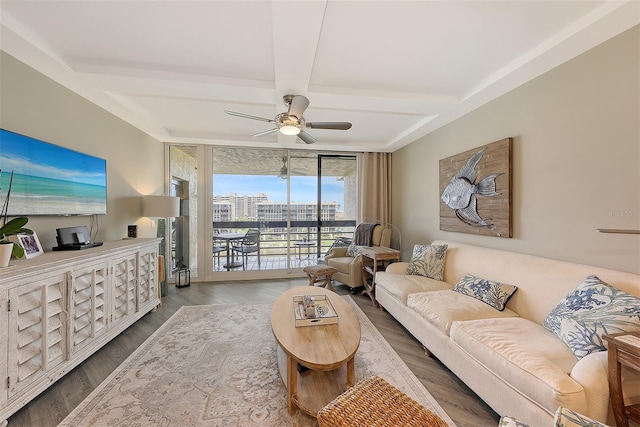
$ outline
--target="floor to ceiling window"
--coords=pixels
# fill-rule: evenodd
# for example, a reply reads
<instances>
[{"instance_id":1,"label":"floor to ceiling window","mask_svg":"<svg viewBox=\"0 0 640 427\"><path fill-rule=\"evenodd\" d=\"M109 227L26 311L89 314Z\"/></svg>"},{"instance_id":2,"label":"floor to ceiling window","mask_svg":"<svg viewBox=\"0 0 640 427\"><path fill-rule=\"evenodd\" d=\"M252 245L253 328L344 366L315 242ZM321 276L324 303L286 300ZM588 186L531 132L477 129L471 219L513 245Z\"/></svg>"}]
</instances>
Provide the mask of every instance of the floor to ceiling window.
<instances>
[{"instance_id":1,"label":"floor to ceiling window","mask_svg":"<svg viewBox=\"0 0 640 427\"><path fill-rule=\"evenodd\" d=\"M278 270L287 271L322 262L325 252L337 238L352 234L355 223L355 156L336 157L320 162L323 156L315 151L246 148L214 147L212 151L213 217L214 256L213 271L225 273L229 272ZM259 233L259 247L246 249L243 245L251 245L251 240L245 241L242 236L250 231Z\"/></svg>"},{"instance_id":2,"label":"floor to ceiling window","mask_svg":"<svg viewBox=\"0 0 640 427\"><path fill-rule=\"evenodd\" d=\"M298 150L200 146L190 147L177 145L170 147L170 172L174 188L181 194L185 208L181 217L175 223L181 229L172 234L177 256L187 257L192 276L202 280L222 280L261 277L283 277L308 265L321 263L328 249L338 240L347 239L352 236L356 220L356 161L354 155Z\"/></svg>"}]
</instances>

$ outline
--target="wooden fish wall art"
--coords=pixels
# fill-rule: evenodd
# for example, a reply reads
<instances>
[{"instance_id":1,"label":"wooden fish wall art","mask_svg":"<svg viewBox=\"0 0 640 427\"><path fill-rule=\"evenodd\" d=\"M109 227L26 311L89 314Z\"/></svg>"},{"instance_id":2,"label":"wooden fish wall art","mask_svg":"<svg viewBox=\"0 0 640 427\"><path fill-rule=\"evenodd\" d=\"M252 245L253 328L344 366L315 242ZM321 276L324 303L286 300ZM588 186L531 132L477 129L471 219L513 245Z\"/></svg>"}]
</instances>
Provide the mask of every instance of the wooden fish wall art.
<instances>
[{"instance_id":1,"label":"wooden fish wall art","mask_svg":"<svg viewBox=\"0 0 640 427\"><path fill-rule=\"evenodd\" d=\"M513 141L511 137L440 160L439 164L440 176L440 230L512 238L512 147Z\"/></svg>"}]
</instances>

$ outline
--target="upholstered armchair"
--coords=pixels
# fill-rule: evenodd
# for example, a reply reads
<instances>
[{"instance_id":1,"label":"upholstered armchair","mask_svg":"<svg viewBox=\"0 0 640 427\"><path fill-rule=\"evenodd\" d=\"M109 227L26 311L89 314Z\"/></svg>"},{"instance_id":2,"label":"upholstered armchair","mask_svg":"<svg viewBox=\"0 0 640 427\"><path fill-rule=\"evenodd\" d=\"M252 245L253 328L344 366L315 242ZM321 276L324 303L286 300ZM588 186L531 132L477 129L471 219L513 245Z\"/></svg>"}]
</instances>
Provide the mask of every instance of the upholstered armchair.
<instances>
[{"instance_id":1,"label":"upholstered armchair","mask_svg":"<svg viewBox=\"0 0 640 427\"><path fill-rule=\"evenodd\" d=\"M325 265L336 268L337 272L331 278L343 283L353 290L363 286L362 271L362 263L360 255L353 256L347 255L349 247L334 247L325 258ZM380 225L376 225L373 230L371 238L371 246L377 246L390 247L391 241L392 229Z\"/></svg>"}]
</instances>

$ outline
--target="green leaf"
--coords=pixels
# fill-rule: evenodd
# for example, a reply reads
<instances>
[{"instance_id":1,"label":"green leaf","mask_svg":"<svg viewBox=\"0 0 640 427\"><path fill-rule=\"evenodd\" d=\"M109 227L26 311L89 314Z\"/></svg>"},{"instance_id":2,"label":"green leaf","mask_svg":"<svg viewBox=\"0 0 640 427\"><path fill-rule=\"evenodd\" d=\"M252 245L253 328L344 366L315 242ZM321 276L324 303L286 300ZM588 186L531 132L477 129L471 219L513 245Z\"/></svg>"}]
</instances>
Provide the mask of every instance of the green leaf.
<instances>
[{"instance_id":1,"label":"green leaf","mask_svg":"<svg viewBox=\"0 0 640 427\"><path fill-rule=\"evenodd\" d=\"M12 255L16 258L22 258L24 255L24 249L19 245L14 243L12 251Z\"/></svg>"},{"instance_id":2,"label":"green leaf","mask_svg":"<svg viewBox=\"0 0 640 427\"><path fill-rule=\"evenodd\" d=\"M0 227L0 237L18 234L32 234L32 231L22 227L27 224L29 218L25 217L16 217L9 221L4 226Z\"/></svg>"}]
</instances>

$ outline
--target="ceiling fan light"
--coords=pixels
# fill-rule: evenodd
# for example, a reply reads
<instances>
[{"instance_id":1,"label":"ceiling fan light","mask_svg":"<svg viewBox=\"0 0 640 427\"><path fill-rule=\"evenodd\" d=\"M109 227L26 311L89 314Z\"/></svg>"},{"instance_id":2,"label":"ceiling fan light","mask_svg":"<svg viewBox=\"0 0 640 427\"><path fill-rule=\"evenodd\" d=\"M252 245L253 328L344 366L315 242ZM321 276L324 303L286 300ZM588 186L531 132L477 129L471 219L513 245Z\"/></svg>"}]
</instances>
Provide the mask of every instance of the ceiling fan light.
<instances>
[{"instance_id":1,"label":"ceiling fan light","mask_svg":"<svg viewBox=\"0 0 640 427\"><path fill-rule=\"evenodd\" d=\"M297 126L291 125L285 125L281 127L280 127L279 131L283 134L288 135L298 135L301 131Z\"/></svg>"}]
</instances>

